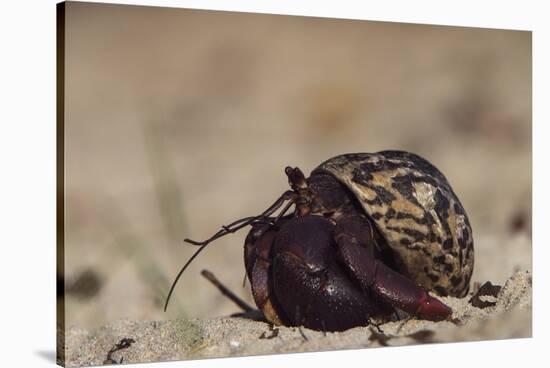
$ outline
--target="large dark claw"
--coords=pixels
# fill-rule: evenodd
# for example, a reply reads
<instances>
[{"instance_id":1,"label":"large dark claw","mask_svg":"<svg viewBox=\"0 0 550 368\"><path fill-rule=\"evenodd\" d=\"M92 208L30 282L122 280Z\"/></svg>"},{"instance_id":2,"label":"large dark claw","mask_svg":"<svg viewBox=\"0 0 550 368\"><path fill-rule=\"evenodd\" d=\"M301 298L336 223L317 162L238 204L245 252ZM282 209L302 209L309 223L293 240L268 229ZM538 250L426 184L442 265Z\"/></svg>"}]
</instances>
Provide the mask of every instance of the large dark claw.
<instances>
[{"instance_id":1,"label":"large dark claw","mask_svg":"<svg viewBox=\"0 0 550 368\"><path fill-rule=\"evenodd\" d=\"M354 217L341 220L336 227L335 236L343 262L364 290L374 292L381 298L393 306L411 314L427 320L438 321L446 319L452 314L452 310L442 302L431 296L422 288L406 277L390 268L374 257L372 233L365 218Z\"/></svg>"}]
</instances>

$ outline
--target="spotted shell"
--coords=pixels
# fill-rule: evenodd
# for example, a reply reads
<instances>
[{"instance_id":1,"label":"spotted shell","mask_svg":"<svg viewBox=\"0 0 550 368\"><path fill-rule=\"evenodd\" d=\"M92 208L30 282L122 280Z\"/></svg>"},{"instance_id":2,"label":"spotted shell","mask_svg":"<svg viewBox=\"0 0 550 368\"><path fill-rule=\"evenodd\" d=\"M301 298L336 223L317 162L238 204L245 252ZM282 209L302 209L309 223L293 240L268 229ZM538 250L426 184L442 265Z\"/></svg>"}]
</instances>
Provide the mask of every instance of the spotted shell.
<instances>
[{"instance_id":1,"label":"spotted shell","mask_svg":"<svg viewBox=\"0 0 550 368\"><path fill-rule=\"evenodd\" d=\"M474 263L474 255L472 231L466 212L444 175L431 163L415 154L402 151L383 151L376 153L364 153L346 154L334 157L321 164L311 173L326 172L331 174L347 187L356 197L367 214L373 221L391 249L399 271L427 289L432 290L441 295L464 296L468 291Z\"/></svg>"}]
</instances>

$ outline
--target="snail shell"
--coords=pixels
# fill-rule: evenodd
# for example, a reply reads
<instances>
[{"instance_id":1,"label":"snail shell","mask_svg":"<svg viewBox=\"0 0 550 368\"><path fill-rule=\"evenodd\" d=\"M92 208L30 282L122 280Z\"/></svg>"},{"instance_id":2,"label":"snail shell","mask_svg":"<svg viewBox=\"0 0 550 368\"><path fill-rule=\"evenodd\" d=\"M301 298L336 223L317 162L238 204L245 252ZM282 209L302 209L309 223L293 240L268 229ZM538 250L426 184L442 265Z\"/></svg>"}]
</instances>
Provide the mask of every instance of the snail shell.
<instances>
[{"instance_id":1,"label":"snail shell","mask_svg":"<svg viewBox=\"0 0 550 368\"><path fill-rule=\"evenodd\" d=\"M474 255L472 231L466 212L444 175L433 165L418 155L402 151L382 151L375 153L359 153L339 155L324 162L315 169L311 175L324 172L332 175L349 189L375 224L391 252L398 271L428 290L435 290L439 295L464 296L468 291L474 263Z\"/></svg>"}]
</instances>

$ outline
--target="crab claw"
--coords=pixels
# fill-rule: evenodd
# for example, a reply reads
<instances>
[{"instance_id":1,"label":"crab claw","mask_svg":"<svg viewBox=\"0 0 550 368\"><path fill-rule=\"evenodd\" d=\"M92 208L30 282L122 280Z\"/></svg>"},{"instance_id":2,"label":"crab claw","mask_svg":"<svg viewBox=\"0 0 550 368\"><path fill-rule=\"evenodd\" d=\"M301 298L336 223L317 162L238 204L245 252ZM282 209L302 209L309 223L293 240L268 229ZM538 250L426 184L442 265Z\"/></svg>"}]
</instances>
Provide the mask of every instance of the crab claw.
<instances>
[{"instance_id":1,"label":"crab claw","mask_svg":"<svg viewBox=\"0 0 550 368\"><path fill-rule=\"evenodd\" d=\"M426 293L424 297L419 300L420 305L417 312L417 316L423 319L434 321L439 321L447 319L452 313L452 309L437 299L433 297Z\"/></svg>"},{"instance_id":2,"label":"crab claw","mask_svg":"<svg viewBox=\"0 0 550 368\"><path fill-rule=\"evenodd\" d=\"M373 292L392 306L423 319L434 321L445 320L452 314L452 310L442 302L429 295L427 291L408 278L392 269L374 257L373 253L369 229L369 223L359 217L352 217L342 220L337 224L335 232L335 239L339 249L340 256L350 272L356 279L363 290Z\"/></svg>"}]
</instances>

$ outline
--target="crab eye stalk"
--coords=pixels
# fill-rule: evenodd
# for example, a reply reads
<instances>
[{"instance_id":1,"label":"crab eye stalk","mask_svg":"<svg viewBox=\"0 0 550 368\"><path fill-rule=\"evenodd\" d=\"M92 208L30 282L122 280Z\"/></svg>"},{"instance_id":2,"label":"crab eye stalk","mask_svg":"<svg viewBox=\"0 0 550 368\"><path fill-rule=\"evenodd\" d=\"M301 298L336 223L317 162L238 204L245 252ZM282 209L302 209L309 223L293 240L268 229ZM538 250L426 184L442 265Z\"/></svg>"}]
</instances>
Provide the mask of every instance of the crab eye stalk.
<instances>
[{"instance_id":1,"label":"crab eye stalk","mask_svg":"<svg viewBox=\"0 0 550 368\"><path fill-rule=\"evenodd\" d=\"M296 196L295 201L296 208L298 216L303 217L309 215L311 211L311 205L313 197L313 194L303 173L298 167L293 168L289 166L285 168L285 172L288 177L289 184Z\"/></svg>"},{"instance_id":2,"label":"crab eye stalk","mask_svg":"<svg viewBox=\"0 0 550 368\"><path fill-rule=\"evenodd\" d=\"M298 192L307 188L308 187L306 179L302 171L297 167L293 168L289 166L285 167L285 172L288 178L289 184L294 192Z\"/></svg>"}]
</instances>

